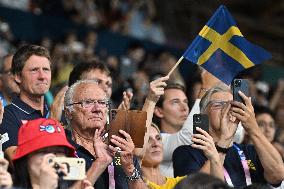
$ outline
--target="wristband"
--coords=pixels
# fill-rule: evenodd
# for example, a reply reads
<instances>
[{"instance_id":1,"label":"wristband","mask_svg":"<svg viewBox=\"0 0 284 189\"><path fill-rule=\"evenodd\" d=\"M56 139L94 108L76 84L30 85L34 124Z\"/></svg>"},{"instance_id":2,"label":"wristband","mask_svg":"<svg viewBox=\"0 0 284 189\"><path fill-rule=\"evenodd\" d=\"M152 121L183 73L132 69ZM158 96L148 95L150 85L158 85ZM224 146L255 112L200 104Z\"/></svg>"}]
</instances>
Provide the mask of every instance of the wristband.
<instances>
[{"instance_id":1,"label":"wristband","mask_svg":"<svg viewBox=\"0 0 284 189\"><path fill-rule=\"evenodd\" d=\"M130 176L126 176L126 178L130 181L135 181L141 178L140 171L139 173L138 169L135 168L133 171L132 175Z\"/></svg>"},{"instance_id":2,"label":"wristband","mask_svg":"<svg viewBox=\"0 0 284 189\"><path fill-rule=\"evenodd\" d=\"M215 146L218 152L226 154L230 148L225 148L221 147L216 144L215 145Z\"/></svg>"}]
</instances>

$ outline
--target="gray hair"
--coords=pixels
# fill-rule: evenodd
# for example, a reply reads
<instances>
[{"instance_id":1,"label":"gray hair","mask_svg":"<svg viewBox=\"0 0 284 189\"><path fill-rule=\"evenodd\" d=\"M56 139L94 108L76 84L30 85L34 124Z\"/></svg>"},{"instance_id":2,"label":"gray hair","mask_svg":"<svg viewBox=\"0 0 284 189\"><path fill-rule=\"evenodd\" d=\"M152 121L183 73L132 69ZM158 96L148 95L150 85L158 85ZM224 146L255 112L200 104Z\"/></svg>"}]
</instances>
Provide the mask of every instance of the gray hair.
<instances>
[{"instance_id":1,"label":"gray hair","mask_svg":"<svg viewBox=\"0 0 284 189\"><path fill-rule=\"evenodd\" d=\"M95 80L78 80L78 81L71 85L68 89L65 94L64 101L64 109L65 113L67 111L71 112L74 111L73 105L69 105L72 104L73 102L74 93L77 87L82 84L94 84L98 85L99 88L98 82ZM70 126L70 121L68 117L66 115L66 120L68 124L67 126L67 130L68 129L72 128Z\"/></svg>"},{"instance_id":2,"label":"gray hair","mask_svg":"<svg viewBox=\"0 0 284 189\"><path fill-rule=\"evenodd\" d=\"M72 112L73 110L73 105L69 105L73 103L73 98L75 90L79 85L84 84L97 84L99 86L97 81L95 80L78 80L78 81L74 83L74 84L69 87L65 94L64 101L64 107L68 109L68 111Z\"/></svg>"},{"instance_id":3,"label":"gray hair","mask_svg":"<svg viewBox=\"0 0 284 189\"><path fill-rule=\"evenodd\" d=\"M200 102L200 111L201 113L205 113L207 107L210 101L211 97L214 93L221 92L227 92L231 93L230 87L229 87L223 83L220 82L215 85L215 86L208 90L202 98Z\"/></svg>"}]
</instances>

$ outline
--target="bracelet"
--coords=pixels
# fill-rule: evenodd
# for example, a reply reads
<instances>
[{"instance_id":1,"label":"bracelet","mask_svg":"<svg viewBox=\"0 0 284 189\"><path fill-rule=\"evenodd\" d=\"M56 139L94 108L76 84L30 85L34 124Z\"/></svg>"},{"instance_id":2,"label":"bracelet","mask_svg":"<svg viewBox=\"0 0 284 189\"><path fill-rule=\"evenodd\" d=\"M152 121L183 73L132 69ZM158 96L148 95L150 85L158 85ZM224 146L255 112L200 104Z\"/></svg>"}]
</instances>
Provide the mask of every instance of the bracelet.
<instances>
[{"instance_id":1,"label":"bracelet","mask_svg":"<svg viewBox=\"0 0 284 189\"><path fill-rule=\"evenodd\" d=\"M221 147L216 144L215 145L215 146L218 152L226 154L230 148L225 148Z\"/></svg>"},{"instance_id":2,"label":"bracelet","mask_svg":"<svg viewBox=\"0 0 284 189\"><path fill-rule=\"evenodd\" d=\"M126 178L130 181L135 181L141 178L141 176L139 170L135 168L133 171L132 175L130 176L126 176Z\"/></svg>"}]
</instances>

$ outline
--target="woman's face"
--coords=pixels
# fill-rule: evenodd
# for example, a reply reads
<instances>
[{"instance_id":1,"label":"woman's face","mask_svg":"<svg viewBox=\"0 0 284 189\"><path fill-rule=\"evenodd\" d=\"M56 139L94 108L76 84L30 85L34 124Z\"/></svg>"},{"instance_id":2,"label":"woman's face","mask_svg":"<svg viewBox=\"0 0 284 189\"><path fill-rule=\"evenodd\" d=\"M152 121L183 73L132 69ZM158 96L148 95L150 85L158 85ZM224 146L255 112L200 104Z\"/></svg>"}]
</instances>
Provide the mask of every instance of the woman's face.
<instances>
[{"instance_id":1,"label":"woman's face","mask_svg":"<svg viewBox=\"0 0 284 189\"><path fill-rule=\"evenodd\" d=\"M146 150L145 155L142 162L142 166L146 166L144 167L151 166L155 166L160 164L163 158L163 149L161 136L157 129L153 127L148 128L150 129L149 134L150 132L148 143Z\"/></svg>"},{"instance_id":2,"label":"woman's face","mask_svg":"<svg viewBox=\"0 0 284 189\"><path fill-rule=\"evenodd\" d=\"M217 132L220 130L221 120L222 116L221 113L223 109L224 108L228 106L228 102L233 100L233 97L231 93L229 92L216 92L211 96L210 101L208 105L206 110L209 118L210 125L210 129L215 130L213 131Z\"/></svg>"},{"instance_id":3,"label":"woman's face","mask_svg":"<svg viewBox=\"0 0 284 189\"><path fill-rule=\"evenodd\" d=\"M38 150L35 152L34 152L28 156L28 171L30 175L31 179L38 179L40 175L40 168L44 162L43 163L43 158L46 156L51 159L55 157L62 157L67 155L68 151L65 147L55 146L57 147L49 147Z\"/></svg>"},{"instance_id":4,"label":"woman's face","mask_svg":"<svg viewBox=\"0 0 284 189\"><path fill-rule=\"evenodd\" d=\"M256 116L256 120L262 132L269 141L271 142L273 141L276 129L274 120L271 116L271 115L267 113L263 113Z\"/></svg>"}]
</instances>

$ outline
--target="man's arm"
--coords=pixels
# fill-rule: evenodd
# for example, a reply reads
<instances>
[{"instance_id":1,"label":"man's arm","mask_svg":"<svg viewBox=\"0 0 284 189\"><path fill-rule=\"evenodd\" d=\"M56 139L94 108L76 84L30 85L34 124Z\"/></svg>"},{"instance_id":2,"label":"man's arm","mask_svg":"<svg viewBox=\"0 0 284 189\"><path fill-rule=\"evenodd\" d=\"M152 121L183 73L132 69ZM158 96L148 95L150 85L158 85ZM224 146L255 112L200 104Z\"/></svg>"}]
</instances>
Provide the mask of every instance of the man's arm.
<instances>
[{"instance_id":1,"label":"man's arm","mask_svg":"<svg viewBox=\"0 0 284 189\"><path fill-rule=\"evenodd\" d=\"M8 158L9 162L11 162L15 153L17 147L18 135L19 125L22 123L18 123L17 117L10 108L5 108L5 113L4 111L3 119L2 123L0 127L0 132L2 136L2 146L3 150L6 154Z\"/></svg>"},{"instance_id":2,"label":"man's arm","mask_svg":"<svg viewBox=\"0 0 284 189\"><path fill-rule=\"evenodd\" d=\"M238 125L237 124L232 116L229 116L229 111L231 107L231 105L229 104L224 108L222 110L222 115L220 122L221 125L220 126L221 135L218 141L214 141L218 146L223 148L227 148L231 146L233 142L233 138L236 131ZM210 161L208 160L202 167L199 171L204 172L209 174L211 169L210 168ZM220 153L219 151L219 156L221 165L223 166L226 154L224 153ZM223 170L222 173L223 175Z\"/></svg>"},{"instance_id":3,"label":"man's arm","mask_svg":"<svg viewBox=\"0 0 284 189\"><path fill-rule=\"evenodd\" d=\"M134 144L129 134L122 130L118 131L125 137L123 138L113 135L111 138L111 142L116 146L120 148L120 150L119 150L111 145L109 145L109 149L114 153L118 153L120 155L121 159L121 164L126 176L131 177L135 171L135 167L133 159ZM148 188L144 182L143 182L142 178L138 176L137 178L130 180L128 180L128 184L130 189L146 189Z\"/></svg>"},{"instance_id":4,"label":"man's arm","mask_svg":"<svg viewBox=\"0 0 284 189\"><path fill-rule=\"evenodd\" d=\"M232 102L233 107L232 108L232 115L237 117L241 121L243 126L247 133L250 137L254 145L260 161L264 170L264 176L267 181L271 184L280 184L283 179L284 171L283 166L283 162L280 154L267 139L263 134L260 129L257 123L255 118L254 109L251 102L251 98L245 96L243 93L239 92L239 93L244 100L245 104L238 102Z\"/></svg>"}]
</instances>

